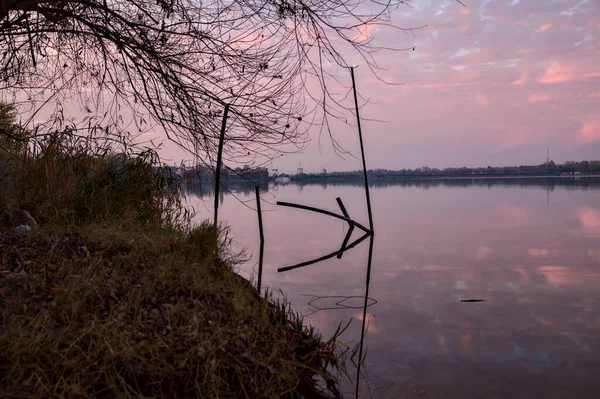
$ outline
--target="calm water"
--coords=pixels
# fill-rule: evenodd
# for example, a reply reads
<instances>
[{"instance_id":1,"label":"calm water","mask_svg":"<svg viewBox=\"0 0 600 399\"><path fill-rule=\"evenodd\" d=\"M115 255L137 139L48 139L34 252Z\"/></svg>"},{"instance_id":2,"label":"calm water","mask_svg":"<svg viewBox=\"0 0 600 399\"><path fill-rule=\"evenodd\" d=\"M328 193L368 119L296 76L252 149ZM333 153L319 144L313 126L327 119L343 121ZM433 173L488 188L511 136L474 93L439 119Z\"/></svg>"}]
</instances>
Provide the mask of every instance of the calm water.
<instances>
[{"instance_id":1,"label":"calm water","mask_svg":"<svg viewBox=\"0 0 600 399\"><path fill-rule=\"evenodd\" d=\"M371 190L376 234L369 297L377 302L368 307L369 328L364 343L367 352L361 384L360 397L388 398L405 397L554 397L559 398L600 397L600 179L557 180L460 181L375 185ZM348 228L343 221L302 210L276 206L275 201L285 201L323 208L340 213L334 198L341 197L351 217L368 226L364 192L362 186L285 185L262 191L266 245L262 286L281 291L292 303L293 308L306 316L304 321L317 327L327 339L341 322L353 321L341 339L351 347L359 343L368 251L368 239L342 257L280 274L276 269L318 257L338 249ZM239 248L245 247L254 257L238 271L244 276L255 279L259 240L254 191L223 195L219 218L230 226ZM199 193L186 198L204 217L211 217L212 197ZM353 381L345 381L343 390L353 397ZM481 299L485 302L463 304L462 299Z\"/></svg>"}]
</instances>

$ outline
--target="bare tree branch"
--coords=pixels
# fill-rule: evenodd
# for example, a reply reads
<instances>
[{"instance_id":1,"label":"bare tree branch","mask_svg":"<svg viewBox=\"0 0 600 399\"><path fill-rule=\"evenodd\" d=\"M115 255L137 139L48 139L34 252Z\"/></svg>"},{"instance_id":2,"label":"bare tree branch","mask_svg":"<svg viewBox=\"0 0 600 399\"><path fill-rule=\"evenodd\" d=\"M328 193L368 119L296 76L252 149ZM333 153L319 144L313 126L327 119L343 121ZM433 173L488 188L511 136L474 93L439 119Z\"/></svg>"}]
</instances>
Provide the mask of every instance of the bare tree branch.
<instances>
[{"instance_id":1,"label":"bare tree branch","mask_svg":"<svg viewBox=\"0 0 600 399\"><path fill-rule=\"evenodd\" d=\"M225 153L230 159L251 153L267 154L287 143L301 149L308 141L308 129L315 120L314 113L321 112L324 127L332 137L328 117L341 119L346 108L329 90L330 66L349 67L344 56L349 49L360 55L371 70L377 71L374 53L379 50L363 32L374 26L390 26L390 13L410 0L37 0L0 0L0 60L1 96L23 97L21 105L29 104L35 117L38 103L47 104L49 96L57 104L77 100L85 114L104 114L105 123L120 124L129 114L138 130L162 129L170 139L207 162L216 151L223 106L231 105ZM335 148L344 153L334 139ZM32 117L25 124L35 123Z\"/></svg>"}]
</instances>

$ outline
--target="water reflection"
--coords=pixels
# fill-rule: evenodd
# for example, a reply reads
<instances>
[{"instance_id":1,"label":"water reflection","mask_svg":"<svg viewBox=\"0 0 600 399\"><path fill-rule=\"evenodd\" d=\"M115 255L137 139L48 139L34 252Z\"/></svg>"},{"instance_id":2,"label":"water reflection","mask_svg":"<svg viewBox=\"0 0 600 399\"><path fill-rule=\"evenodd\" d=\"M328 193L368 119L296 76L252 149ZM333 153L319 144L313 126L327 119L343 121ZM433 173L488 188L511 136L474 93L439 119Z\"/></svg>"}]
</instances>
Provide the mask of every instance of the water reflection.
<instances>
[{"instance_id":1,"label":"water reflection","mask_svg":"<svg viewBox=\"0 0 600 399\"><path fill-rule=\"evenodd\" d=\"M376 301L365 312L369 327L365 339L366 357L360 397L508 397L597 397L600 393L595 377L600 374L600 206L598 202L599 179L558 179L554 182L511 179L496 184L432 182L371 185L376 231L369 296ZM310 304L312 298L332 296L364 298L368 246L365 242L340 259L332 258L316 265L278 274L276 269L336 251L348 229L344 222L297 210L277 208L273 203L264 205L265 255L263 285L284 291L296 309L327 338L342 321L355 320L343 338L348 345L359 344L364 311L355 308L360 299L352 299L352 307L328 306L332 303L316 301L324 309L317 312ZM297 185L281 186L277 192L264 191L264 196L274 195L276 200L296 202L337 211L333 197L342 197L350 215L358 221L367 221L362 186L330 185L326 193L320 185L305 184L300 198ZM220 212L240 244L258 253L256 214L227 194ZM241 268L240 274L251 278L254 260ZM354 397L354 381L344 387L347 396ZM478 303L459 302L474 298L486 300Z\"/></svg>"}]
</instances>

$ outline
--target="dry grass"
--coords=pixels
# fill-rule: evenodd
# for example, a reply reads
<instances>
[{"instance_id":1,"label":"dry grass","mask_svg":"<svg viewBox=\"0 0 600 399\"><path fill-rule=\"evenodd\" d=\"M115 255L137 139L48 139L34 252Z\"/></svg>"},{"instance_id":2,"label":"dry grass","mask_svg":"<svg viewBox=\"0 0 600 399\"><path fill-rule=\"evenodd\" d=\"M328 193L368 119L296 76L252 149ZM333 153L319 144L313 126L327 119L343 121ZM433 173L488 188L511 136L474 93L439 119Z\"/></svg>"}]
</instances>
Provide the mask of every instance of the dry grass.
<instances>
[{"instance_id":1,"label":"dry grass","mask_svg":"<svg viewBox=\"0 0 600 399\"><path fill-rule=\"evenodd\" d=\"M8 171L0 179L0 360L0 397L53 397L60 398L93 397L313 398L336 395L335 382L327 370L341 367L336 352L337 335L326 343L285 305L260 296L250 284L231 270L234 261L224 239L210 224L191 229L179 199L179 189L168 174L157 174L151 167L152 153L123 157L90 155L88 150L61 141L49 142L38 154L23 152L12 156ZM41 226L24 235L13 233L20 209L28 210ZM316 378L327 383L317 388Z\"/></svg>"},{"instance_id":2,"label":"dry grass","mask_svg":"<svg viewBox=\"0 0 600 399\"><path fill-rule=\"evenodd\" d=\"M187 235L168 233L136 233L105 227L88 226L64 232L42 229L27 237L6 234L0 235L0 327L0 387L3 397L97 397L218 397L227 398L250 397L315 397L314 375L330 379L324 369L335 360L332 345L327 345L303 328L284 306L273 304L258 296L254 289L219 260L214 229L205 225Z\"/></svg>"}]
</instances>

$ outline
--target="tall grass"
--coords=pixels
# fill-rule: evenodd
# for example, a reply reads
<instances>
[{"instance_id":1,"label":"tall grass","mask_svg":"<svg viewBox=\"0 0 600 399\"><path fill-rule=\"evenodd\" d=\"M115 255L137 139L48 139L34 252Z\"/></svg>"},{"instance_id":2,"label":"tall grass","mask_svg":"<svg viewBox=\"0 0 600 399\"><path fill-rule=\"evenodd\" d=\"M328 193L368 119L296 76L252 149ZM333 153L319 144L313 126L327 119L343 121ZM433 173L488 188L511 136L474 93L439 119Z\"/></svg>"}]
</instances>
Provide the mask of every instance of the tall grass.
<instances>
[{"instance_id":1,"label":"tall grass","mask_svg":"<svg viewBox=\"0 0 600 399\"><path fill-rule=\"evenodd\" d=\"M328 370L340 367L336 337L326 342L284 303L260 296L249 283L231 270L236 258L228 250L226 237L212 225L206 223L193 228L181 202L180 187L170 170L152 167L158 160L154 151L116 152L66 131L12 151L0 177L0 397L74 397L239 398L317 398L337 395L336 382ZM31 213L40 226L25 235L15 233L14 227L21 223L23 209ZM327 383L327 391L317 386L316 376Z\"/></svg>"},{"instance_id":2,"label":"tall grass","mask_svg":"<svg viewBox=\"0 0 600 399\"><path fill-rule=\"evenodd\" d=\"M98 142L84 137L76 137L68 130L51 135L46 139L23 147L17 151L13 151L5 162L1 179L0 205L3 215L2 221L5 225L18 223L14 216L16 210L28 210L38 222L77 225L102 222L116 222L135 225L143 228L154 226L180 228L189 221L186 212L181 205L180 186L169 168L153 168L159 161L156 152L149 149L134 153L115 152L105 143L98 146Z\"/></svg>"}]
</instances>

